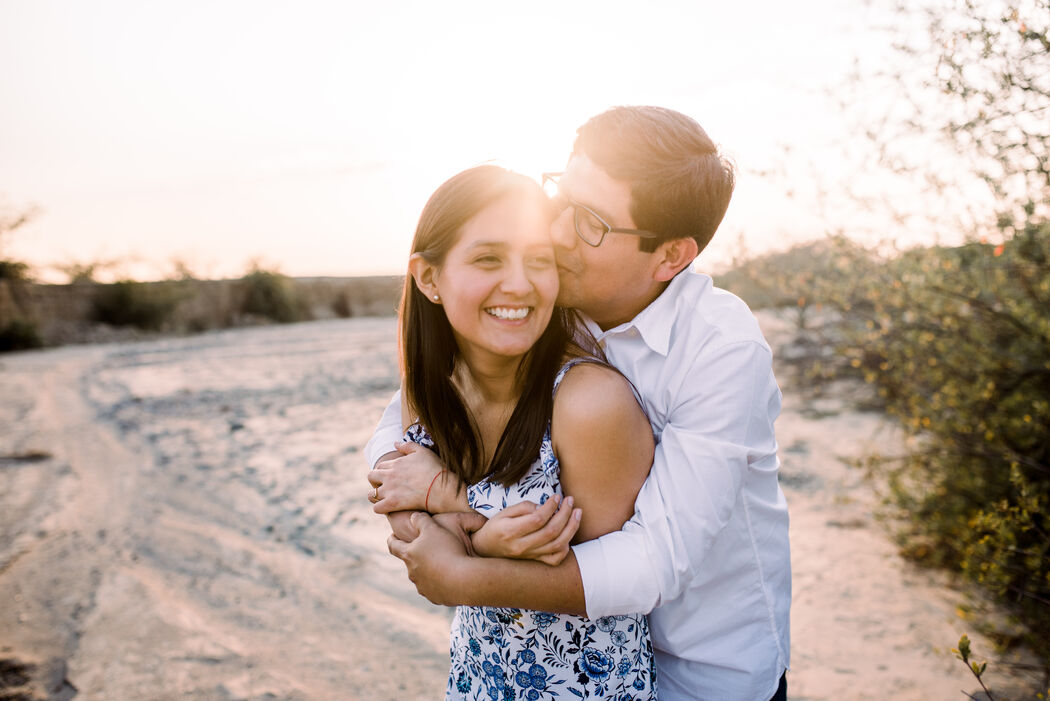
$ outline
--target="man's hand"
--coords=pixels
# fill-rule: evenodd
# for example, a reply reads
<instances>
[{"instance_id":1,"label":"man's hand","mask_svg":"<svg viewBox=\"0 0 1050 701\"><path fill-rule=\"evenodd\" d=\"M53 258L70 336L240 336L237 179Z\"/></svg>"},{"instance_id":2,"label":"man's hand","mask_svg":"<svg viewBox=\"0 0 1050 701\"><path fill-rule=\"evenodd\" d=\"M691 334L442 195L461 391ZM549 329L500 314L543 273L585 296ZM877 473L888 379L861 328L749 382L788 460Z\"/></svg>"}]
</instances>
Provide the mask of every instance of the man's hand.
<instances>
[{"instance_id":1,"label":"man's hand","mask_svg":"<svg viewBox=\"0 0 1050 701\"><path fill-rule=\"evenodd\" d=\"M376 513L383 514L406 510L424 510L428 507L435 512L457 510L449 507L448 492L457 486L453 475L446 471L443 464L434 452L415 443L409 441L397 445L398 454L387 460L385 455L367 475L371 488L369 498ZM428 502L427 497L428 489L432 493Z\"/></svg>"},{"instance_id":2,"label":"man's hand","mask_svg":"<svg viewBox=\"0 0 1050 701\"><path fill-rule=\"evenodd\" d=\"M418 532L415 527L411 522L411 517L414 511L400 511L387 514L387 519L392 532L396 537L405 542L410 542L418 536Z\"/></svg>"},{"instance_id":3,"label":"man's hand","mask_svg":"<svg viewBox=\"0 0 1050 701\"><path fill-rule=\"evenodd\" d=\"M471 556L476 554L470 537L485 525L488 519L476 512L451 512L432 516L435 522L439 525L457 536L461 541ZM411 538L417 537L418 531ZM400 540L408 540L400 536Z\"/></svg>"},{"instance_id":4,"label":"man's hand","mask_svg":"<svg viewBox=\"0 0 1050 701\"><path fill-rule=\"evenodd\" d=\"M570 496L563 499L556 495L540 506L528 500L504 509L483 524L471 538L474 552L485 557L506 557L518 559L533 559L552 566L560 563L568 555L570 542L579 528L582 510L573 508L574 499Z\"/></svg>"},{"instance_id":5,"label":"man's hand","mask_svg":"<svg viewBox=\"0 0 1050 701\"><path fill-rule=\"evenodd\" d=\"M462 538L440 526L431 516L424 512L416 512L411 517L411 524L419 534L412 542L406 542L392 534L388 539L388 550L406 564L409 580L414 583L419 593L435 604L450 606L465 603L457 600L463 593L458 583L468 570L472 559Z\"/></svg>"}]
</instances>

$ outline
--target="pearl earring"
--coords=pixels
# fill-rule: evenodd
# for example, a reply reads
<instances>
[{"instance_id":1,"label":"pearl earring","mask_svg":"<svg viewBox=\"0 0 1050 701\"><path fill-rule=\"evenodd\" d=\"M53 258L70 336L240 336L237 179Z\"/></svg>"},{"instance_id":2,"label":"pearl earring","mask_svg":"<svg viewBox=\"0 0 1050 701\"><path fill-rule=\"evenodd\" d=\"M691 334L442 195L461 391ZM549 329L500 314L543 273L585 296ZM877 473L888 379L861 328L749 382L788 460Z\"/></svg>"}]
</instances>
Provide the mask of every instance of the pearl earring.
<instances>
[{"instance_id":1,"label":"pearl earring","mask_svg":"<svg viewBox=\"0 0 1050 701\"><path fill-rule=\"evenodd\" d=\"M435 302L439 301L440 298L438 294L432 295Z\"/></svg>"}]
</instances>

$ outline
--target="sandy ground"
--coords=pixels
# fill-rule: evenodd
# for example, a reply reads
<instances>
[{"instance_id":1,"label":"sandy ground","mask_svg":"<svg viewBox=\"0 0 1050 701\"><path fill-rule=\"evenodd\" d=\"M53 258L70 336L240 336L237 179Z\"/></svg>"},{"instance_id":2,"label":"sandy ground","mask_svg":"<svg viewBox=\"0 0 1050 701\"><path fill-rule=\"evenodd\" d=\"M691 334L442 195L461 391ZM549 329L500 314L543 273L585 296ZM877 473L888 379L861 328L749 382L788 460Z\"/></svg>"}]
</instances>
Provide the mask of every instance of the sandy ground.
<instances>
[{"instance_id":1,"label":"sandy ground","mask_svg":"<svg viewBox=\"0 0 1050 701\"><path fill-rule=\"evenodd\" d=\"M440 699L446 681L448 612L419 598L385 547L385 521L370 514L360 451L396 383L393 319L364 319L238 330L180 339L59 349L3 356L0 365L0 699ZM964 600L938 575L916 570L899 559L882 526L874 520L872 487L844 460L899 444L900 437L876 414L852 412L843 399L807 399L785 387L784 412L776 425L783 458L783 483L792 514L793 582L791 699L960 699L978 687L948 650L967 631L978 654L991 648L955 610ZM784 326L768 315L762 321L775 346Z\"/></svg>"}]
</instances>

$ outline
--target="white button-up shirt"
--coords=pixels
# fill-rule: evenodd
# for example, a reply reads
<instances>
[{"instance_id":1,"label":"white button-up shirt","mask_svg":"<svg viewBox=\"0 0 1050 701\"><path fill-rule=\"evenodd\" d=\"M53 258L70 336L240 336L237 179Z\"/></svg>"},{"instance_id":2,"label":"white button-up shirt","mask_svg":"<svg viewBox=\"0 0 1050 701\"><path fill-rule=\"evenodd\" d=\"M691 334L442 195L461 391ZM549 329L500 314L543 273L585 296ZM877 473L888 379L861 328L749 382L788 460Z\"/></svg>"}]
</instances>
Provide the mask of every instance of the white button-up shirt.
<instances>
[{"instance_id":1,"label":"white button-up shirt","mask_svg":"<svg viewBox=\"0 0 1050 701\"><path fill-rule=\"evenodd\" d=\"M642 400L657 439L654 465L636 500L634 516L621 530L573 547L582 578L589 618L635 612L649 612L661 701L706 699L754 701L771 698L789 661L790 568L787 505L777 480L778 466L773 423L780 411L780 393L771 370L771 353L750 310L738 298L713 286L709 276L687 271L676 276L664 293L631 321L604 332L588 323L612 363L633 383ZM400 414L388 409L365 453L373 465L400 436Z\"/></svg>"},{"instance_id":2,"label":"white button-up shirt","mask_svg":"<svg viewBox=\"0 0 1050 701\"><path fill-rule=\"evenodd\" d=\"M710 277L687 271L676 277L660 297L629 322L604 332L589 323L611 362L636 386L658 441L652 470L637 498L635 515L621 530L573 547L583 580L588 616L593 617L649 610L661 701L696 699L769 700L789 662L790 567L787 505L777 479L779 463L773 425L780 409L780 392L771 371L771 353L750 310L736 297L713 286Z\"/></svg>"}]
</instances>

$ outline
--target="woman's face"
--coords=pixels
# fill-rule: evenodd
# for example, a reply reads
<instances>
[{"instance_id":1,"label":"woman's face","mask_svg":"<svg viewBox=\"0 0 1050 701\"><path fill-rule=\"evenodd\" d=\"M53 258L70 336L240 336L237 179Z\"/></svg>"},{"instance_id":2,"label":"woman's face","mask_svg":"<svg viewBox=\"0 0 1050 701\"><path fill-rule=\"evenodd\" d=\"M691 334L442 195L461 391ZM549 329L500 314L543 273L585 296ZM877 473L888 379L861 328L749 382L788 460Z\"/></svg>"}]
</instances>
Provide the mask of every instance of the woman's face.
<instances>
[{"instance_id":1,"label":"woman's face","mask_svg":"<svg viewBox=\"0 0 1050 701\"><path fill-rule=\"evenodd\" d=\"M461 353L467 361L481 360L486 356L513 357L525 354L540 337L550 320L558 291L558 275L549 233L549 214L540 201L510 196L497 201L479 212L461 228L458 239L435 272L434 282Z\"/></svg>"}]
</instances>

